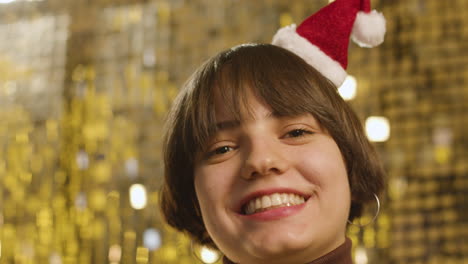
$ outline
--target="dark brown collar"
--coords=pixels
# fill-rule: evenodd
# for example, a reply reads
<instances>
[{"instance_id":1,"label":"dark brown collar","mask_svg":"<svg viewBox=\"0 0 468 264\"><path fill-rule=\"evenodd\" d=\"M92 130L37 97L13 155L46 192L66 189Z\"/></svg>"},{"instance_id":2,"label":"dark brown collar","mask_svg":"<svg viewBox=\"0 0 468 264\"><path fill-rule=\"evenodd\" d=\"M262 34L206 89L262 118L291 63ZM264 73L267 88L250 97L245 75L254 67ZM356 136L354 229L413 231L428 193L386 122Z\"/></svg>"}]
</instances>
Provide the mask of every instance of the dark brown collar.
<instances>
[{"instance_id":1,"label":"dark brown collar","mask_svg":"<svg viewBox=\"0 0 468 264\"><path fill-rule=\"evenodd\" d=\"M352 243L350 239L346 238L345 242L337 248L323 256L307 264L352 264L351 249ZM223 264L235 264L225 257L223 257Z\"/></svg>"},{"instance_id":2,"label":"dark brown collar","mask_svg":"<svg viewBox=\"0 0 468 264\"><path fill-rule=\"evenodd\" d=\"M345 242L337 248L323 256L315 260L308 264L352 264L351 249L352 243L350 239L346 238Z\"/></svg>"}]
</instances>

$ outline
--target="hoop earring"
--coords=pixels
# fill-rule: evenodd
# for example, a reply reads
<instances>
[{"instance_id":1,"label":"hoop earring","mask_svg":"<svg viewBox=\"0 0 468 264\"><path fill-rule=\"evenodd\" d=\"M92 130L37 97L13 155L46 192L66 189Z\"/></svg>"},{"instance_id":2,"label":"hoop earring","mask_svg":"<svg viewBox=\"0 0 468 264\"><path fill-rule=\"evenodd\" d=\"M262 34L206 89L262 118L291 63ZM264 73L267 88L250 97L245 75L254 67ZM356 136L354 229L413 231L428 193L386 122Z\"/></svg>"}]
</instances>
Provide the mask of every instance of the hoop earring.
<instances>
[{"instance_id":1,"label":"hoop earring","mask_svg":"<svg viewBox=\"0 0 468 264\"><path fill-rule=\"evenodd\" d=\"M216 258L214 258L211 260L207 262L206 262L199 256L197 254L194 249L194 243L192 239L190 242L190 249L193 256L201 263L206 263L210 264L211 263L215 263L219 261L220 260L222 255L218 252L215 252L215 251L203 246L200 247L204 247L207 250L213 251L213 253L217 254Z\"/></svg>"},{"instance_id":2,"label":"hoop earring","mask_svg":"<svg viewBox=\"0 0 468 264\"><path fill-rule=\"evenodd\" d=\"M379 214L381 205L380 206L380 201L378 197L374 192L373 194L377 204L377 208L376 212L374 216L370 222L363 225L359 224L355 224L348 219L347 222L352 225L357 226L357 227L362 228L374 223L377 218Z\"/></svg>"}]
</instances>

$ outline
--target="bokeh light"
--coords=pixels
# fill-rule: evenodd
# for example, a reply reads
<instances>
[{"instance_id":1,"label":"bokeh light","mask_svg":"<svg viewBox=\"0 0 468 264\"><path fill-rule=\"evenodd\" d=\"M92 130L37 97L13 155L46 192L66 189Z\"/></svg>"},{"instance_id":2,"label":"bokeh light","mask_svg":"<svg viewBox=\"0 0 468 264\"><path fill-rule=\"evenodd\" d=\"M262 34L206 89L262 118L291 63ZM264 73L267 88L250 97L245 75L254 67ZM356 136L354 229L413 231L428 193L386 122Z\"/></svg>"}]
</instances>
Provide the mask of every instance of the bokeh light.
<instances>
[{"instance_id":1,"label":"bokeh light","mask_svg":"<svg viewBox=\"0 0 468 264\"><path fill-rule=\"evenodd\" d=\"M351 75L348 75L345 80L343 84L338 88L339 93L343 99L347 101L352 100L356 97L357 85L357 81L355 77Z\"/></svg>"},{"instance_id":2,"label":"bokeh light","mask_svg":"<svg viewBox=\"0 0 468 264\"><path fill-rule=\"evenodd\" d=\"M115 244L115 245L110 246L109 250L108 257L110 263L119 263L121 260L122 250L120 245Z\"/></svg>"},{"instance_id":3,"label":"bokeh light","mask_svg":"<svg viewBox=\"0 0 468 264\"><path fill-rule=\"evenodd\" d=\"M143 234L143 243L145 247L152 251L159 249L161 247L162 241L161 235L159 231L160 230L158 230L154 228L150 228L146 230L145 230Z\"/></svg>"},{"instance_id":4,"label":"bokeh light","mask_svg":"<svg viewBox=\"0 0 468 264\"><path fill-rule=\"evenodd\" d=\"M360 246L356 248L355 255L355 263L358 264L367 264L368 262L368 258L367 253L365 248L361 246Z\"/></svg>"},{"instance_id":5,"label":"bokeh light","mask_svg":"<svg viewBox=\"0 0 468 264\"><path fill-rule=\"evenodd\" d=\"M202 261L207 264L210 264L214 263L218 261L220 257L220 254L216 251L206 247L202 246L200 250L200 256Z\"/></svg>"},{"instance_id":6,"label":"bokeh light","mask_svg":"<svg viewBox=\"0 0 468 264\"><path fill-rule=\"evenodd\" d=\"M390 136L390 124L389 120L385 117L381 116L371 116L366 119L365 125L366 133L370 141L375 142L383 142L388 140Z\"/></svg>"},{"instance_id":7,"label":"bokeh light","mask_svg":"<svg viewBox=\"0 0 468 264\"><path fill-rule=\"evenodd\" d=\"M133 209L139 210L145 208L147 203L147 194L145 186L141 184L133 184L130 188L130 202Z\"/></svg>"}]
</instances>

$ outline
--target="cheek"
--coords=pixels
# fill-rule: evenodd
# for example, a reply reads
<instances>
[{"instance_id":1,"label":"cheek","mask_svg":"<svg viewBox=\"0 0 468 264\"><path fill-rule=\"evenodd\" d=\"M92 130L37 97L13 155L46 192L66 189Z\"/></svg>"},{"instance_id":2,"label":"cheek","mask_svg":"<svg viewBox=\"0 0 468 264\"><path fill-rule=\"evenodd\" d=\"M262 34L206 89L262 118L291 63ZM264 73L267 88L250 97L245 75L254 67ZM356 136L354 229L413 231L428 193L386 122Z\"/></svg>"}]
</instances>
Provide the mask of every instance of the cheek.
<instances>
[{"instance_id":1,"label":"cheek","mask_svg":"<svg viewBox=\"0 0 468 264\"><path fill-rule=\"evenodd\" d=\"M196 194L198 198L200 205L201 209L207 208L209 209L222 204L225 199L226 194L229 193L230 179L231 178L228 174L229 170L220 166L204 166L195 170L195 176L194 181Z\"/></svg>"},{"instance_id":2,"label":"cheek","mask_svg":"<svg viewBox=\"0 0 468 264\"><path fill-rule=\"evenodd\" d=\"M222 165L220 168L211 166L195 170L195 176L194 181L195 189L201 211L202 217L205 227L209 234L215 242L220 241L220 236L226 233L229 228L230 219L228 214L229 210L229 198L231 193L233 192L231 187L233 179L231 170L226 169Z\"/></svg>"},{"instance_id":3,"label":"cheek","mask_svg":"<svg viewBox=\"0 0 468 264\"><path fill-rule=\"evenodd\" d=\"M195 171L194 182L196 194L202 211L206 204L211 203L210 201L216 200L215 199L215 198L211 196L216 196L216 194L212 191L217 189L214 188L214 182L210 180L208 176L205 171L206 170L200 169L196 170Z\"/></svg>"},{"instance_id":4,"label":"cheek","mask_svg":"<svg viewBox=\"0 0 468 264\"><path fill-rule=\"evenodd\" d=\"M307 180L320 187L323 191L332 192L348 192L349 188L347 170L343 159L341 153L336 145L332 144L328 144L315 148L310 148L303 152L298 160L298 167L301 168L301 172Z\"/></svg>"}]
</instances>

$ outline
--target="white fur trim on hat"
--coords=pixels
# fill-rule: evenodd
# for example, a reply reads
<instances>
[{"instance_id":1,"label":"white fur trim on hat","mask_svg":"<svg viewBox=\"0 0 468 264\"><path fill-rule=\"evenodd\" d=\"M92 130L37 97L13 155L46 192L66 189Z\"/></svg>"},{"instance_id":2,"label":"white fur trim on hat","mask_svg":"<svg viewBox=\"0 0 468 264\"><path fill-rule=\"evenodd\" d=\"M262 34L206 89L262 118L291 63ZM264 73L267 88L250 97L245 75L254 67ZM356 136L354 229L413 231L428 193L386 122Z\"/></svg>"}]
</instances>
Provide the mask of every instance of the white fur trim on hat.
<instances>
[{"instance_id":1,"label":"white fur trim on hat","mask_svg":"<svg viewBox=\"0 0 468 264\"><path fill-rule=\"evenodd\" d=\"M372 10L372 11L368 13L362 11L358 11L356 19L353 25L353 30L351 36L352 40L361 47L371 48L380 45L384 41L384 37L386 30L386 22L384 17L382 13L377 12L376 10Z\"/></svg>"},{"instance_id":2,"label":"white fur trim on hat","mask_svg":"<svg viewBox=\"0 0 468 264\"><path fill-rule=\"evenodd\" d=\"M291 51L305 60L309 64L321 73L327 78L334 83L336 87L340 87L347 75L346 71L343 68L340 63L334 60L326 54L315 45L311 43L296 32L296 24L280 28L273 38L272 44L282 47Z\"/></svg>"}]
</instances>

